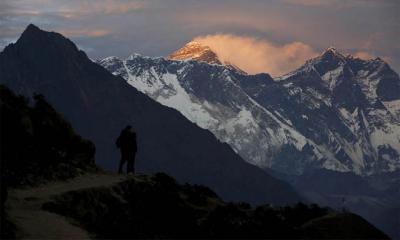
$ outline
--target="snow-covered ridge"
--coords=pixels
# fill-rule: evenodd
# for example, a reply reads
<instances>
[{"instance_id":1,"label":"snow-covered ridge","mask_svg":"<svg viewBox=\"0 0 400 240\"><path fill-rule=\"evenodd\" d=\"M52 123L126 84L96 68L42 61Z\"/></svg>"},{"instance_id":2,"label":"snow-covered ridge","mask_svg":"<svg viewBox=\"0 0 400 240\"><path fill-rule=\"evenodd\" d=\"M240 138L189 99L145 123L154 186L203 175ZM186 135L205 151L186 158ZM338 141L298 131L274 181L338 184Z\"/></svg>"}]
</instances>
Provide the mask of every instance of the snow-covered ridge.
<instances>
[{"instance_id":1,"label":"snow-covered ridge","mask_svg":"<svg viewBox=\"0 0 400 240\"><path fill-rule=\"evenodd\" d=\"M227 143L247 161L263 168L270 167L289 173L300 173L310 167L320 167L340 171L352 171L358 174L370 174L400 169L400 120L399 93L385 94L385 88L391 89L400 79L383 61L377 59L366 61L350 56L345 56L335 49L329 48L320 56L310 60L297 70L283 77L278 81L266 81L264 76L243 74L225 65L196 60L193 56L198 57L209 50L196 43L191 43L175 53L183 59L148 58L136 54L123 61L114 57L104 59L98 62L114 74L122 76L131 85L164 105L177 109L187 118L201 127L209 130L222 141ZM200 52L194 53L198 48L203 48Z\"/></svg>"}]
</instances>

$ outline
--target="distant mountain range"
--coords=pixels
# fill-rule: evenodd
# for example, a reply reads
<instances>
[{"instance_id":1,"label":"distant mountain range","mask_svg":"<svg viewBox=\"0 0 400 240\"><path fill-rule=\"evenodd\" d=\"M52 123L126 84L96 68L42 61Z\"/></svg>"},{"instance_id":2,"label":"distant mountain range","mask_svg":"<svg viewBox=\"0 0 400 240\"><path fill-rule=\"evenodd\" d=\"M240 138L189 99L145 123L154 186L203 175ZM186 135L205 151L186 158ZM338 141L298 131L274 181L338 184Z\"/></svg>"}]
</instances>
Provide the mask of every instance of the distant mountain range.
<instances>
[{"instance_id":1,"label":"distant mountain range","mask_svg":"<svg viewBox=\"0 0 400 240\"><path fill-rule=\"evenodd\" d=\"M17 93L30 97L35 93L41 93L56 110L60 112L78 133L96 145L96 162L107 169L116 169L119 159L115 141L120 132L127 124L131 124L137 132L138 140L138 148L137 165L139 172L152 173L162 171L172 175L180 181L209 186L226 200L245 201L253 204L268 203L279 205L296 202L302 200L290 185L272 177L264 171L246 162L226 144L219 142L209 130L202 129L188 120L177 111L162 105L132 87L123 79L113 75L103 68L89 59L84 52L79 50L74 43L57 33L43 31L33 25L29 25L15 44L9 44L0 55L0 83L5 85Z\"/></svg>"},{"instance_id":2,"label":"distant mountain range","mask_svg":"<svg viewBox=\"0 0 400 240\"><path fill-rule=\"evenodd\" d=\"M123 77L130 85L164 105L178 110L188 119L202 128L210 130L220 140L227 143L248 162L264 169L271 168L280 172L298 175L309 169L326 169L343 172L352 172L362 176L394 171L400 168L400 82L399 75L391 69L389 65L381 59L362 60L349 55L344 55L333 48L329 48L316 58L309 60L297 70L285 75L274 79L268 74L249 75L238 68L220 60L215 52L208 47L196 42L190 42L166 58L151 58L135 54L124 60L114 57L108 57L97 62L115 75Z\"/></svg>"}]
</instances>

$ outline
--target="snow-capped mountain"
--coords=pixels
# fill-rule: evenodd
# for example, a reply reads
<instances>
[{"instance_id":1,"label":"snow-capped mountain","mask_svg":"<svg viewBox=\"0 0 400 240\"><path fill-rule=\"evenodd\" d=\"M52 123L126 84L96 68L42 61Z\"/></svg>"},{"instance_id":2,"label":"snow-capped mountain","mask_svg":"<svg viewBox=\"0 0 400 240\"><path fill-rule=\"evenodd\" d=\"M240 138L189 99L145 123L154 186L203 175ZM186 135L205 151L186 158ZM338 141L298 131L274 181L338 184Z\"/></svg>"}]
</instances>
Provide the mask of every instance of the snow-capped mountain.
<instances>
[{"instance_id":1,"label":"snow-capped mountain","mask_svg":"<svg viewBox=\"0 0 400 240\"><path fill-rule=\"evenodd\" d=\"M184 46L168 56L169 59L174 60L193 60L206 62L210 64L217 64L222 65L222 63L215 52L212 51L210 47L202 45L201 43L194 41L188 43Z\"/></svg>"},{"instance_id":2,"label":"snow-capped mountain","mask_svg":"<svg viewBox=\"0 0 400 240\"><path fill-rule=\"evenodd\" d=\"M229 68L237 71L243 74L248 74L242 70L238 67L229 62L224 61L220 60L217 54L209 47L200 43L195 41L191 41L184 46L168 56L168 59L173 60L194 60L200 62L205 62L211 64L223 65Z\"/></svg>"},{"instance_id":3,"label":"snow-capped mountain","mask_svg":"<svg viewBox=\"0 0 400 240\"><path fill-rule=\"evenodd\" d=\"M195 43L189 43L185 47L170 55L170 59L142 57L136 54L123 61L113 56L97 62L116 75L120 75L131 85L164 105L177 109L190 120L200 126L213 132L221 141L226 142L247 161L262 168L271 168L291 174L299 174L308 168L324 168L339 171L351 171L362 175L395 170L400 168L400 83L399 76L383 61L379 59L366 61L341 54L332 48L326 50L321 56L310 60L296 71L273 80L268 74L248 75L222 63L210 49Z\"/></svg>"},{"instance_id":4,"label":"snow-capped mountain","mask_svg":"<svg viewBox=\"0 0 400 240\"><path fill-rule=\"evenodd\" d=\"M283 116L291 120L293 127L302 133L307 139L311 139L326 150L328 157L337 159L344 171L352 171L359 174L370 174L383 171L392 171L399 168L400 164L399 156L400 148L400 133L398 113L400 94L400 80L398 75L383 61L379 58L367 61L352 57L343 55L333 48L329 48L320 56L310 60L297 70L280 78L275 88L283 88L281 97L272 86L254 89L244 87L245 91L264 107L274 108Z\"/></svg>"}]
</instances>

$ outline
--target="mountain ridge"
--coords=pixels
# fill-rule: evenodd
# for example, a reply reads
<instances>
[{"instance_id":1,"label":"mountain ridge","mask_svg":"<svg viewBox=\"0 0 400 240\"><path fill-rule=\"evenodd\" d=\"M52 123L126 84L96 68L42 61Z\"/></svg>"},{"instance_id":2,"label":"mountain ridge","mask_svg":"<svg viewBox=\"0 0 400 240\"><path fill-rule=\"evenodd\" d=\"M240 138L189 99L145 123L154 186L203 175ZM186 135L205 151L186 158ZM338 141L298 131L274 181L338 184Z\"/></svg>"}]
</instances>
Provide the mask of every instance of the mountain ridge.
<instances>
[{"instance_id":1,"label":"mountain ridge","mask_svg":"<svg viewBox=\"0 0 400 240\"><path fill-rule=\"evenodd\" d=\"M381 59L366 61L350 56L345 56L333 48L328 48L319 56L308 61L298 69L282 77L273 79L267 74L245 75L221 65L209 65L202 61L171 61L161 58L140 58L110 61L104 60L97 61L115 75L120 75L131 85L163 104L181 111L186 117L200 126L213 132L221 141L229 143L245 160L262 168L271 167L284 172L300 173L307 167L320 167L340 171L352 171L358 174L373 174L380 171L393 171L400 167L398 133L400 105L395 103L400 97L398 92L400 81L398 75ZM359 131L356 126L369 122L376 123L372 128L365 127ZM365 110L359 109L366 109L374 115L364 121ZM317 116L318 125L314 124L310 116ZM385 122L387 131L379 127ZM250 129L253 133L246 133L244 129ZM357 139L365 139L357 144ZM240 141L241 137L249 142ZM374 137L380 134L383 138ZM178 103L178 99L186 103ZM270 127L272 132L266 132ZM374 162L380 162L378 167ZM325 118L332 118L329 122Z\"/></svg>"}]
</instances>

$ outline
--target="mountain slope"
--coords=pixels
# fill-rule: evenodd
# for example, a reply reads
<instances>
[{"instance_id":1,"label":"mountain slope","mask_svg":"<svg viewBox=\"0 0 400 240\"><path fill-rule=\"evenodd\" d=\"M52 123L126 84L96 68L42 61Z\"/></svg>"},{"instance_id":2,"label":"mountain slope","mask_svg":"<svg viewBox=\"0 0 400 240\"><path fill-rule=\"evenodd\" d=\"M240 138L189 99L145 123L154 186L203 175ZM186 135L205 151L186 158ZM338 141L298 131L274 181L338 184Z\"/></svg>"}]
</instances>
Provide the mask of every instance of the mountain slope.
<instances>
[{"instance_id":1,"label":"mountain slope","mask_svg":"<svg viewBox=\"0 0 400 240\"><path fill-rule=\"evenodd\" d=\"M106 58L97 62L116 75L120 75L131 85L164 105L177 109L190 120L200 126L213 132L221 141L226 142L247 161L263 168L270 168L290 174L300 174L307 168L324 168L342 172L351 171L361 175L392 171L400 167L399 92L400 77L385 63L379 59L367 61L344 56L331 47L317 58L309 61L300 69L280 78L272 79L268 74L249 75L243 74L223 65L207 64L207 59L191 57L202 55L186 46L173 55L172 59L191 59L197 61L173 61L160 58L151 58L134 55L126 60L121 60L115 57Z\"/></svg>"},{"instance_id":2,"label":"mountain slope","mask_svg":"<svg viewBox=\"0 0 400 240\"><path fill-rule=\"evenodd\" d=\"M239 78L262 83L274 82L268 74L249 76L240 74L235 71L220 65L211 65L206 63L193 61L173 61L160 58L151 58L133 55L124 61L114 57L107 58L97 62L116 75L120 75L131 85L164 105L177 109L190 120L199 126L213 132L221 141L229 143L246 161L264 168L270 167L274 162L283 145L288 144L295 149L302 149L307 143L304 137L291 127L289 123L274 112L264 108L252 99L239 85Z\"/></svg>"},{"instance_id":3,"label":"mountain slope","mask_svg":"<svg viewBox=\"0 0 400 240\"><path fill-rule=\"evenodd\" d=\"M115 140L121 129L127 124L132 124L138 135L139 150L137 158L138 171L149 172L163 171L176 177L179 181L201 184L211 187L224 198L231 200L247 201L253 203L271 202L277 204L297 201L299 197L288 184L273 178L258 168L247 163L234 153L228 145L220 143L210 132L199 128L175 110L162 106L130 86L122 78L116 77L100 66L89 60L84 52L78 50L73 43L59 34L43 31L30 24L17 42L6 47L0 55L0 82L17 92L30 96L35 92L43 93L51 104L67 118L81 135L93 141L97 148L96 159L99 164L110 169L116 168L119 157L115 144Z\"/></svg>"}]
</instances>

